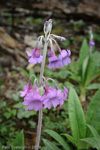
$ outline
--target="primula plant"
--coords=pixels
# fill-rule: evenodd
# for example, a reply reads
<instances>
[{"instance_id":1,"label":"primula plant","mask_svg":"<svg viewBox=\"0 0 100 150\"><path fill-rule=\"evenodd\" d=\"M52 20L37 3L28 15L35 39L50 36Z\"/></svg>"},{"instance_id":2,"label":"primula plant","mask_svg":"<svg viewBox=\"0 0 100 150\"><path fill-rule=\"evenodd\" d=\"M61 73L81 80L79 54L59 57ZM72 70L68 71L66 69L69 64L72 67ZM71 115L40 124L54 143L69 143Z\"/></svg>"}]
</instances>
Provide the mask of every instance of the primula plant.
<instances>
[{"instance_id":1,"label":"primula plant","mask_svg":"<svg viewBox=\"0 0 100 150\"><path fill-rule=\"evenodd\" d=\"M20 91L21 98L22 97L24 97L24 101L22 104L27 106L25 110L30 110L34 109L35 111L39 111L39 115L37 131L37 136L36 141L35 150L38 150L39 148L40 137L41 133L42 119L42 109L46 109L46 108L50 109L53 105L53 107L57 107L58 105L61 107L66 99L68 90L65 86L64 88L64 92L61 91L58 86L53 79L49 78L47 79L43 76L46 58L47 52L48 54L49 63L48 68L50 69L55 68L59 68L65 66L67 66L71 61L72 60L68 57L71 55L71 51L69 50L61 50L56 40L54 39L57 39L63 42L66 40L64 37L59 36L52 34L51 35L52 23L52 19L50 19L44 23L44 34L46 35L39 36L35 47L32 51L32 53L31 53L27 51L26 52L29 57L29 63L37 64L38 63L42 63L41 65L40 76L40 80L38 81L35 75L31 75L29 79L29 82L24 87L24 91ZM49 79L50 81L51 79L55 86L55 88L50 87L49 84ZM55 43L58 55L56 56L54 45ZM33 76L35 77L34 82L33 86L32 83L31 79ZM44 45L43 52L42 51L43 43ZM43 57L42 55L43 54Z\"/></svg>"},{"instance_id":2,"label":"primula plant","mask_svg":"<svg viewBox=\"0 0 100 150\"><path fill-rule=\"evenodd\" d=\"M91 26L89 32L90 36L90 39L88 44L86 39L83 40L82 45L80 49L79 57L79 61L77 62L73 61L68 67L69 77L70 79L76 81L78 83L78 87L77 88L79 92L81 102L85 102L86 100L86 96L87 90L99 89L100 85L100 83L92 83L94 80L95 79L100 75L100 53L99 51L95 51L94 49L95 43L93 40L93 34L92 28Z\"/></svg>"},{"instance_id":3,"label":"primula plant","mask_svg":"<svg viewBox=\"0 0 100 150\"><path fill-rule=\"evenodd\" d=\"M45 132L49 134L51 137L57 141L57 143L52 143L46 139L43 139L46 149L53 150L90 150L91 147L100 150L100 134L99 136L100 130L100 109L100 89L96 92L92 99L86 112L86 116L84 116L84 112L81 105L80 101L77 94L73 88L71 88L69 92L68 107L68 114L69 116L71 133L70 134L64 133L60 135L54 131L50 130L51 129L46 129ZM71 146L70 148L70 145L73 145L73 147ZM66 137L64 140L63 137Z\"/></svg>"}]
</instances>

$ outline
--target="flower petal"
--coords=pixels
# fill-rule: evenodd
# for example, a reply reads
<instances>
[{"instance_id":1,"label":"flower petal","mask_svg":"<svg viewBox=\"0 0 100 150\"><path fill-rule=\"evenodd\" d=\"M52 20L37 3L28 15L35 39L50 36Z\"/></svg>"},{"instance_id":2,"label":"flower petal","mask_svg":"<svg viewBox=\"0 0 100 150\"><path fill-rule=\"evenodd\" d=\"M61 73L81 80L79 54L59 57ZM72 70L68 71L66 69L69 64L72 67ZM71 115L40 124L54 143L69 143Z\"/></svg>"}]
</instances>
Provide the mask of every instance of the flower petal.
<instances>
[{"instance_id":1,"label":"flower petal","mask_svg":"<svg viewBox=\"0 0 100 150\"><path fill-rule=\"evenodd\" d=\"M31 55L33 54L27 51L26 52L29 57L33 56Z\"/></svg>"}]
</instances>

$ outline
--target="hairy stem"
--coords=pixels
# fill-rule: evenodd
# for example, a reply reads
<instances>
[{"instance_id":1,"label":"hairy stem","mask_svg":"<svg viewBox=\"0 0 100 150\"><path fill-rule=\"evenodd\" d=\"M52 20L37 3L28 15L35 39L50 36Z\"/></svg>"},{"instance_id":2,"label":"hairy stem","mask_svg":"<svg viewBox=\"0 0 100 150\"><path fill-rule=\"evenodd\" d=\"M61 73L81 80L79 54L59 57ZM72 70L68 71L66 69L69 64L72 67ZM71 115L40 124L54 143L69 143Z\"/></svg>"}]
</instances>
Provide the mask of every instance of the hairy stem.
<instances>
[{"instance_id":1,"label":"hairy stem","mask_svg":"<svg viewBox=\"0 0 100 150\"><path fill-rule=\"evenodd\" d=\"M42 121L42 113L43 115L42 110L39 110L38 124L37 130L37 134L36 141L35 150L39 150L39 146L41 133ZM42 81L42 77L44 72L45 63L47 50L47 41L45 37L45 41L43 53L43 58L41 66L40 77L40 85Z\"/></svg>"}]
</instances>

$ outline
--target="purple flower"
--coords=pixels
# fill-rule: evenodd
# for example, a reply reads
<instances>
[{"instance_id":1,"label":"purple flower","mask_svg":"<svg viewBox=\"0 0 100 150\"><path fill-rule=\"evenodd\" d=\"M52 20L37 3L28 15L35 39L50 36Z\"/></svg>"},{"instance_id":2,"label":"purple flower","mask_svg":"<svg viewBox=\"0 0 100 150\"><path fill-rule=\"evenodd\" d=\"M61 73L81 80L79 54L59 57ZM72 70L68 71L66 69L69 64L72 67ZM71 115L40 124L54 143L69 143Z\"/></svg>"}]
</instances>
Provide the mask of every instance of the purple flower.
<instances>
[{"instance_id":1,"label":"purple flower","mask_svg":"<svg viewBox=\"0 0 100 150\"><path fill-rule=\"evenodd\" d=\"M92 40L90 40L89 43L90 46L95 46L95 42Z\"/></svg>"},{"instance_id":2,"label":"purple flower","mask_svg":"<svg viewBox=\"0 0 100 150\"><path fill-rule=\"evenodd\" d=\"M28 84L28 82L24 87L24 91L20 91L20 96L23 97L28 93L32 92L33 90L32 85L31 87L31 83Z\"/></svg>"},{"instance_id":3,"label":"purple flower","mask_svg":"<svg viewBox=\"0 0 100 150\"><path fill-rule=\"evenodd\" d=\"M57 56L53 56L49 58L49 63L48 68L50 69L54 68L58 68L63 67L62 60L60 57L58 59Z\"/></svg>"},{"instance_id":4,"label":"purple flower","mask_svg":"<svg viewBox=\"0 0 100 150\"><path fill-rule=\"evenodd\" d=\"M53 56L49 58L49 63L48 68L50 69L59 67L58 66L58 60L57 56Z\"/></svg>"},{"instance_id":5,"label":"purple flower","mask_svg":"<svg viewBox=\"0 0 100 150\"><path fill-rule=\"evenodd\" d=\"M62 50L60 56L59 54L59 59L62 59L63 67L64 65L67 66L70 62L71 64L71 60L68 56L72 55L71 54L71 51L69 50L65 51L67 50Z\"/></svg>"},{"instance_id":6,"label":"purple flower","mask_svg":"<svg viewBox=\"0 0 100 150\"><path fill-rule=\"evenodd\" d=\"M69 50L65 51L67 50L62 50L60 53L58 59L56 55L55 57L55 55L49 58L49 63L48 68L50 69L55 68L59 68L65 66L63 65L67 66L71 61L71 60L68 56L72 55L71 54L71 51ZM51 56L51 55L50 54L50 56Z\"/></svg>"},{"instance_id":7,"label":"purple flower","mask_svg":"<svg viewBox=\"0 0 100 150\"><path fill-rule=\"evenodd\" d=\"M24 87L24 91L20 91L20 93L22 97L25 96L24 98L24 102L22 104L26 106L27 106L25 110L28 111L26 110L30 110L34 109L36 111L40 110L44 108L46 108L50 109L52 105L55 107L59 106L58 105L62 106L64 102L64 101L67 97L67 93L68 91L64 86L64 93L59 89L54 89L51 87L43 88L44 91L43 94L44 92L43 96L40 96L40 90L39 90L40 88L35 84L32 88L31 84L32 83L25 85Z\"/></svg>"},{"instance_id":8,"label":"purple flower","mask_svg":"<svg viewBox=\"0 0 100 150\"><path fill-rule=\"evenodd\" d=\"M62 37L61 40L63 42L67 41L66 40L66 38Z\"/></svg>"},{"instance_id":9,"label":"purple flower","mask_svg":"<svg viewBox=\"0 0 100 150\"><path fill-rule=\"evenodd\" d=\"M41 55L40 50L41 49L33 49L32 52L33 53L31 53L27 51L26 52L29 57L31 57L28 62L31 63L36 64L37 63L41 63L42 61L43 56Z\"/></svg>"},{"instance_id":10,"label":"purple flower","mask_svg":"<svg viewBox=\"0 0 100 150\"><path fill-rule=\"evenodd\" d=\"M65 88L64 89L64 94L59 88L58 90L54 89L51 87L49 87L48 91L49 92L45 94L42 99L43 100L44 108L46 108L50 109L52 105L55 107L59 106L58 105L62 106L62 103L63 105L65 98L66 100L67 94L65 94L69 91Z\"/></svg>"},{"instance_id":11,"label":"purple flower","mask_svg":"<svg viewBox=\"0 0 100 150\"><path fill-rule=\"evenodd\" d=\"M36 92L31 92L29 93L25 96L24 101L22 104L24 105L28 105L28 107L24 110L32 110L34 107L35 112L36 111L43 109L42 104L43 104L40 94L39 96L39 91L34 91Z\"/></svg>"}]
</instances>

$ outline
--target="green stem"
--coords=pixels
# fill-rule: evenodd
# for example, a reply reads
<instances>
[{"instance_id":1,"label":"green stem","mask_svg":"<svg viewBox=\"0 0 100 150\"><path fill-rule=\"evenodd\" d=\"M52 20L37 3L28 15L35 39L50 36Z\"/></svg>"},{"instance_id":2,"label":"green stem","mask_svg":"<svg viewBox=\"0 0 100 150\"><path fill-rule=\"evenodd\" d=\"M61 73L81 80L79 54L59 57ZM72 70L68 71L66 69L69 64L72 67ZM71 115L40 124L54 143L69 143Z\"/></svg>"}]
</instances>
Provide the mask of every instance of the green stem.
<instances>
[{"instance_id":1,"label":"green stem","mask_svg":"<svg viewBox=\"0 0 100 150\"><path fill-rule=\"evenodd\" d=\"M81 88L80 96L80 100L81 102L85 102L86 100L86 89L85 88Z\"/></svg>"},{"instance_id":2,"label":"green stem","mask_svg":"<svg viewBox=\"0 0 100 150\"><path fill-rule=\"evenodd\" d=\"M39 110L38 124L37 129L37 134L36 141L35 150L38 150L39 148L40 138L41 134L42 120L42 114L43 114L42 110ZM45 63L47 50L47 38L45 38L45 41L43 53L43 58L41 66L40 77L40 85L42 81L42 77L44 72Z\"/></svg>"}]
</instances>

